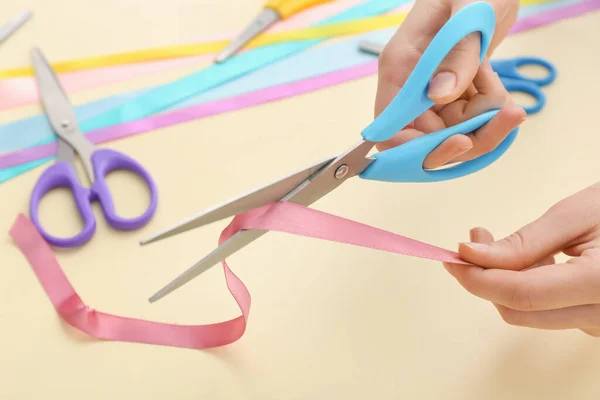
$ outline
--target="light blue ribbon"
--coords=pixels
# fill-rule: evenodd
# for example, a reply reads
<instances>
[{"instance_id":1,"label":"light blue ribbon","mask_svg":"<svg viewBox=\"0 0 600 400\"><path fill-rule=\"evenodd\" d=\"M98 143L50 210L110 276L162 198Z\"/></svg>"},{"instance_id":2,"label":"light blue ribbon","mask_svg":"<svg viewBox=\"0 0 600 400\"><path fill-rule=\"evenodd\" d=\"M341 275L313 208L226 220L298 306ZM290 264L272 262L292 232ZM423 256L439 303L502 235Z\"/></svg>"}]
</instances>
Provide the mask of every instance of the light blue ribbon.
<instances>
[{"instance_id":1,"label":"light blue ribbon","mask_svg":"<svg viewBox=\"0 0 600 400\"><path fill-rule=\"evenodd\" d=\"M118 104L108 102L102 103L103 107L111 106L99 112L95 109L87 109L85 114L76 109L82 132L87 132L121 123L137 120L165 110L202 93L248 74L252 72L303 51L327 39L317 39L284 43L258 48L236 56L222 64L212 65L202 70L170 83L152 88L130 96L121 97ZM365 17L378 15L394 9L409 2L409 0L369 0L364 3L344 11L337 15L326 19L313 26L341 22ZM36 145L49 143L56 140L47 121L30 122L18 121L7 126L15 135L15 125L20 123L36 125L45 124L46 130L30 130L31 126L20 126L18 130L19 139L27 135L27 142ZM0 183L53 159L48 158L1 170L0 175ZM0 141L3 145L0 152L12 151L23 148L25 143L21 142L16 147L6 148L4 137L12 138L3 128L0 132Z\"/></svg>"},{"instance_id":2,"label":"light blue ribbon","mask_svg":"<svg viewBox=\"0 0 600 400\"><path fill-rule=\"evenodd\" d=\"M200 85L195 88L196 94L157 111L163 112L221 99L338 70L372 61L373 57L357 51L358 42L365 39L383 42L387 42L396 29L392 28L355 36L345 41L325 46L318 46L302 52L299 45L304 49L324 40L321 39L309 41L279 44L264 49L279 48L283 45L296 48L299 54L290 56L289 49L281 56L282 60L278 62L272 58L276 56L269 51L261 58L265 64L264 68L256 67L257 63L253 63L252 71L246 70L245 61L240 61L241 55L233 58L223 65L235 63L239 68L248 71L239 77L224 78L224 72L218 72L220 86L210 88L214 83L210 75L216 66L209 67L173 83L132 93L114 96L75 107L75 112L85 133L90 131L88 124L96 124L111 121L108 126L125 121L119 120L122 110L125 110L123 116L130 118L137 113L144 112L143 105L158 96L157 91L190 79L200 80L203 75L211 84ZM14 151L56 141L56 137L43 114L0 126L0 153ZM373 5L375 2L380 13L397 7L406 1L393 1L370 1L317 24L338 22L366 16L366 11L376 14ZM0 170L0 183L1 183L54 159L50 157L6 169ZM582 0L562 0L554 2L522 7L518 16L523 17L579 2ZM136 107L138 99L142 99L142 107ZM156 107L158 102L150 101L151 107ZM256 52L252 50L242 55L247 56ZM368 5L372 6L367 10L363 9ZM185 94L178 97L185 98Z\"/></svg>"}]
</instances>

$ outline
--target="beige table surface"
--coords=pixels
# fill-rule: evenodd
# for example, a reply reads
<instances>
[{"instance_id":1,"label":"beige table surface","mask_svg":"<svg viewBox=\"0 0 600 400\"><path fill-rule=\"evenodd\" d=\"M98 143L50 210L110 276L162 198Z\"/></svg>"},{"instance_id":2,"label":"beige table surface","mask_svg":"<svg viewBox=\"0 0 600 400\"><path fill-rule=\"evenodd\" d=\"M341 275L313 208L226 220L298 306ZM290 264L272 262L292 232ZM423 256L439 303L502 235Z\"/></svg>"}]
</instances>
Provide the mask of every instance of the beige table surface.
<instances>
[{"instance_id":1,"label":"beige table surface","mask_svg":"<svg viewBox=\"0 0 600 400\"><path fill-rule=\"evenodd\" d=\"M272 232L230 259L230 265L248 286L254 298L248 329L240 342L211 351L89 340L61 322L28 265L9 238L8 231L18 212L26 212L31 189L43 167L0 186L0 359L0 399L365 399L599 399L600 341L577 331L540 331L505 325L492 305L465 292L439 263ZM130 154L151 170L160 187L160 206L150 225L133 233L114 233L100 217L96 236L85 248L57 253L68 278L89 305L105 312L160 321L195 324L221 321L239 315L218 266L159 303L149 304L146 298L214 247L224 222L144 248L137 245L138 240L193 213L320 158L342 150L359 138L360 130L371 120L376 81L375 76L312 94L181 125L106 145ZM600 24L598 12L508 38L496 56L537 55L554 61L561 72L558 81L547 89L548 107L525 123L513 148L496 164L477 174L455 181L428 185L392 184L353 180L316 204L316 208L455 250L457 242L468 239L468 228L482 224L501 237L535 218L556 201L599 180L598 151L600 144L597 103ZM242 26L261 4L259 0L177 0L167 1L105 0L20 0L0 2L2 20L27 7L36 11L35 19L0 48L1 68L29 64L28 48L38 43L50 58L58 60L182 42L213 32L231 31ZM66 193L60 192L43 201L43 222L57 234L73 233L80 225ZM131 216L147 203L144 186L126 174L115 174L110 180L120 213ZM74 95L74 103L179 77L193 67ZM0 123L41 111L37 106L0 114Z\"/></svg>"}]
</instances>

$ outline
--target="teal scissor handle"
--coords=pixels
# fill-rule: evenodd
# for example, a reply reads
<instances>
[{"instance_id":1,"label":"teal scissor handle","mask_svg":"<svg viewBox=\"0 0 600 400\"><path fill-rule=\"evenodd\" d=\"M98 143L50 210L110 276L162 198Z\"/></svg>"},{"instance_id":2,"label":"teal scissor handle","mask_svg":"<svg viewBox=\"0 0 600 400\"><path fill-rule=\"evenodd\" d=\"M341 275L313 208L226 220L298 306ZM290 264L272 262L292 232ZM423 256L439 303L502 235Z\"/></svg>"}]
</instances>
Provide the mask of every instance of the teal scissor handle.
<instances>
[{"instance_id":1,"label":"teal scissor handle","mask_svg":"<svg viewBox=\"0 0 600 400\"><path fill-rule=\"evenodd\" d=\"M433 39L423 54L406 82L396 96L377 118L363 130L362 135L365 140L376 142L385 141L389 139L435 104L427 95L427 89L430 81L437 68L446 56L460 40L472 33L481 32L480 62L482 62L487 52L495 30L495 14L493 8L487 2L475 2L464 7L451 17L439 31Z\"/></svg>"},{"instance_id":2,"label":"teal scissor handle","mask_svg":"<svg viewBox=\"0 0 600 400\"><path fill-rule=\"evenodd\" d=\"M427 95L427 89L432 76L442 61L457 43L469 34L477 32L481 33L480 62L484 59L492 39L495 28L495 14L492 7L487 2L475 2L464 7L451 17L432 40L404 85L396 96L381 114L368 126L362 132L363 139L374 142L379 142L388 140L423 113L435 104ZM514 141L518 128L514 130L491 152L472 160L440 170L424 170L423 163L428 154L452 135L473 132L488 122L500 110L492 110L470 119L458 125L425 135L398 146L374 155L375 160L359 177L366 179L393 182L432 182L453 179L473 173L489 165L500 157Z\"/></svg>"},{"instance_id":3,"label":"teal scissor handle","mask_svg":"<svg viewBox=\"0 0 600 400\"><path fill-rule=\"evenodd\" d=\"M500 110L492 110L477 116L457 125L419 137L396 147L377 153L372 156L376 160L359 176L364 179L392 182L435 182L453 179L467 175L485 168L502 156L514 141L518 132L518 128L514 129L494 150L472 160L443 169L437 170L425 170L422 166L427 155L440 144L453 135L469 133L483 126L497 114Z\"/></svg>"},{"instance_id":4,"label":"teal scissor handle","mask_svg":"<svg viewBox=\"0 0 600 400\"><path fill-rule=\"evenodd\" d=\"M533 98L535 101L534 105L530 106L521 106L529 116L540 111L546 105L546 96L538 85L530 81L504 77L500 77L501 81L506 90L510 93L513 92L519 92L527 95Z\"/></svg>"},{"instance_id":5,"label":"teal scissor handle","mask_svg":"<svg viewBox=\"0 0 600 400\"><path fill-rule=\"evenodd\" d=\"M522 106L529 115L537 113L542 109L546 102L546 97L540 88L553 82L556 78L557 72L555 66L548 61L537 57L518 57L514 58L495 60L491 61L491 65L494 70L499 76L507 91L512 92L520 92L529 95L535 100L535 104L531 106ZM526 76L519 71L520 66L535 65L544 68L548 73L544 77L538 78Z\"/></svg>"},{"instance_id":6,"label":"teal scissor handle","mask_svg":"<svg viewBox=\"0 0 600 400\"><path fill-rule=\"evenodd\" d=\"M537 57L516 57L514 58L493 60L490 64L496 73L502 78L508 78L530 82L539 86L545 86L553 82L556 78L557 72L555 66L548 61ZM519 71L519 67L526 66L531 65L539 66L547 70L548 74L542 78L529 77L523 74Z\"/></svg>"}]
</instances>

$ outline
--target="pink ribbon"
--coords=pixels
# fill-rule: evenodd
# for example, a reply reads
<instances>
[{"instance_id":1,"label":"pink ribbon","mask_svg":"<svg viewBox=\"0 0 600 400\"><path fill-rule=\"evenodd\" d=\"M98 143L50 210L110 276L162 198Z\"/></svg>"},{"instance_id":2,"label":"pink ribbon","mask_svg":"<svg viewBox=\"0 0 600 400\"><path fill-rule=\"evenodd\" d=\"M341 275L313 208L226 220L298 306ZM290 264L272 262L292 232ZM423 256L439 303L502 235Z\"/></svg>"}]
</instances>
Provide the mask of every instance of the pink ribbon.
<instances>
[{"instance_id":1,"label":"pink ribbon","mask_svg":"<svg viewBox=\"0 0 600 400\"><path fill-rule=\"evenodd\" d=\"M148 132L154 130L220 114L255 106L333 86L371 75L376 73L378 65L376 61L309 78L276 86L216 101L176 110L127 123L112 126L91 132L86 135L95 145ZM511 34L517 33L595 10L600 9L600 0L587 0L583 2L555 9L520 19L513 26ZM6 168L56 155L58 143L54 142L24 149L0 156L0 169Z\"/></svg>"},{"instance_id":2,"label":"pink ribbon","mask_svg":"<svg viewBox=\"0 0 600 400\"><path fill-rule=\"evenodd\" d=\"M561 20L577 16L600 9L600 0L587 0L582 2L571 4L567 6L558 8L554 8L541 13L531 15L525 18L519 19L514 23L509 32L509 34L513 34L532 29L545 25L554 23Z\"/></svg>"},{"instance_id":3,"label":"pink ribbon","mask_svg":"<svg viewBox=\"0 0 600 400\"><path fill-rule=\"evenodd\" d=\"M57 312L65 322L92 337L105 340L151 344L196 349L214 348L230 344L241 338L246 330L251 304L250 293L243 283L231 270L225 261L222 262L227 287L240 308L241 316L227 321L205 325L180 325L156 322L113 315L98 311L86 305L65 276L50 247L44 240L30 220L21 213L10 230L10 234L33 270ZM220 236L219 245L242 229L254 229L276 231L337 242L400 254L445 262L468 264L459 258L457 253L353 221L291 203L274 203L236 216Z\"/></svg>"},{"instance_id":4,"label":"pink ribbon","mask_svg":"<svg viewBox=\"0 0 600 400\"><path fill-rule=\"evenodd\" d=\"M59 74L59 79L66 91L70 94L156 73L177 68L193 65L200 65L211 60L211 55L203 55L201 56L170 60L165 60L100 68L92 70L85 70ZM340 0L328 3L306 10L274 25L266 32L278 32L301 28L312 24L360 3L365 0ZM5 110L33 103L39 102L37 86L33 77L18 77L4 80L0 80L0 110ZM201 41L227 39L233 38L238 32L230 32L203 38Z\"/></svg>"}]
</instances>

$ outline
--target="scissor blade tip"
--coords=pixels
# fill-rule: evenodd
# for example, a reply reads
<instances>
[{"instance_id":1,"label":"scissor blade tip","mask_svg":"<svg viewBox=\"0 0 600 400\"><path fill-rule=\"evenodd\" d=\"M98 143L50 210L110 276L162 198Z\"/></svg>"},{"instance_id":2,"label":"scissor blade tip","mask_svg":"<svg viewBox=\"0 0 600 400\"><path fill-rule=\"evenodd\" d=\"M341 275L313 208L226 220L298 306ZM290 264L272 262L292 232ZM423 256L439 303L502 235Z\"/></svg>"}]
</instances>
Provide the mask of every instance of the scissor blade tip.
<instances>
[{"instance_id":1,"label":"scissor blade tip","mask_svg":"<svg viewBox=\"0 0 600 400\"><path fill-rule=\"evenodd\" d=\"M170 289L169 291L169 286L166 286L148 298L149 303L154 303L161 299L167 295L172 291Z\"/></svg>"},{"instance_id":2,"label":"scissor blade tip","mask_svg":"<svg viewBox=\"0 0 600 400\"><path fill-rule=\"evenodd\" d=\"M229 58L229 55L225 54L220 54L216 56L214 60L216 64L217 63L221 63L225 61Z\"/></svg>"},{"instance_id":3,"label":"scissor blade tip","mask_svg":"<svg viewBox=\"0 0 600 400\"><path fill-rule=\"evenodd\" d=\"M44 60L43 52L42 52L40 47L36 45L34 45L31 49L30 53L33 58L36 58Z\"/></svg>"},{"instance_id":4,"label":"scissor blade tip","mask_svg":"<svg viewBox=\"0 0 600 400\"><path fill-rule=\"evenodd\" d=\"M159 300L159 297L155 295L154 295L149 298L148 297L148 302L150 303L154 303Z\"/></svg>"},{"instance_id":5,"label":"scissor blade tip","mask_svg":"<svg viewBox=\"0 0 600 400\"><path fill-rule=\"evenodd\" d=\"M149 244L163 239L167 238L176 234L171 229L169 230L157 233L140 241L140 244L143 245Z\"/></svg>"},{"instance_id":6,"label":"scissor blade tip","mask_svg":"<svg viewBox=\"0 0 600 400\"><path fill-rule=\"evenodd\" d=\"M157 237L151 237L144 239L140 240L139 244L142 246L148 244L149 244L157 240Z\"/></svg>"}]
</instances>

